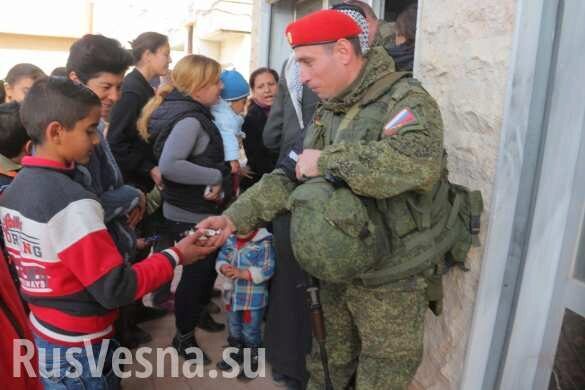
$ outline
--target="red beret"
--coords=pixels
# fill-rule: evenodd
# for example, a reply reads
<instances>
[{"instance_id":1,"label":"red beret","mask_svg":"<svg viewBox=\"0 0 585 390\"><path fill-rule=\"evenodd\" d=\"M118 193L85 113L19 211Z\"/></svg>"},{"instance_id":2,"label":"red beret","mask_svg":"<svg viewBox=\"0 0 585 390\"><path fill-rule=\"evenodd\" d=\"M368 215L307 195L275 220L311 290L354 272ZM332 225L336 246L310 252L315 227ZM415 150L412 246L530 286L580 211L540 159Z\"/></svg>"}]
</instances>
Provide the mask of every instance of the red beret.
<instances>
[{"instance_id":1,"label":"red beret","mask_svg":"<svg viewBox=\"0 0 585 390\"><path fill-rule=\"evenodd\" d=\"M290 45L294 48L300 46L324 44L334 42L343 38L357 37L362 31L358 24L349 16L341 12L334 10L320 10L305 16L289 24L286 29L286 35Z\"/></svg>"}]
</instances>

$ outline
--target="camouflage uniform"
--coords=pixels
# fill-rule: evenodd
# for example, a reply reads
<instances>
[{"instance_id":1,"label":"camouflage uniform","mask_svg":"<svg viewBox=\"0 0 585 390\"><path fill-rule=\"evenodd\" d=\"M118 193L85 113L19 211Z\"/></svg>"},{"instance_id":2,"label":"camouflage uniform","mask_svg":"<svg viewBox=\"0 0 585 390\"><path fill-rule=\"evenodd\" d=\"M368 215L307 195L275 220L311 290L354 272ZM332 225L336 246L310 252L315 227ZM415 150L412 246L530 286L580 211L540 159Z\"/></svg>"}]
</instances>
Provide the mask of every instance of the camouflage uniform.
<instances>
[{"instance_id":1,"label":"camouflage uniform","mask_svg":"<svg viewBox=\"0 0 585 390\"><path fill-rule=\"evenodd\" d=\"M435 102L415 79L405 78L395 72L393 62L382 47L375 47L367 53L364 68L354 83L338 96L322 103L319 107L305 137L305 148L320 149L322 153L318 163L319 172L323 175L329 174L341 179L353 193L363 198L387 201L393 209L401 210L407 206L403 194L429 191L440 180L443 151L443 128L439 110ZM374 288L365 288L357 278L343 283L321 282L322 299L327 335L327 348L330 358L330 368L335 389L345 389L354 373L356 373L356 390L405 389L419 365L422 352L424 314L428 303L425 294L425 278L416 276ZM293 182L280 172L276 171L265 176L225 212L240 231L244 232L270 220L290 206L291 193L307 185ZM415 115L416 121L400 129L396 135L383 137L384 126L406 107ZM309 390L322 388L323 375L316 348L308 364L311 375ZM317 244L332 247L337 243L319 240L319 231L310 232ZM413 229L406 221L394 231ZM331 264L335 264L335 258L331 258ZM357 105L360 111L352 110Z\"/></svg>"}]
</instances>

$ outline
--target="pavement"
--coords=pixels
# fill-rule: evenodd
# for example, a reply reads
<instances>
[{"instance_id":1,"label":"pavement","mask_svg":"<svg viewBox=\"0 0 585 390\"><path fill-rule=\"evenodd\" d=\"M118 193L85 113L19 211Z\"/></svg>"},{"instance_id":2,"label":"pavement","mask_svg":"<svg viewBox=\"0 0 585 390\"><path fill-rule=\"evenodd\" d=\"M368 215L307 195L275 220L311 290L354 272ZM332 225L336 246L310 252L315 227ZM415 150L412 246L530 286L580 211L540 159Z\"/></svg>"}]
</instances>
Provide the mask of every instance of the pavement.
<instances>
[{"instance_id":1,"label":"pavement","mask_svg":"<svg viewBox=\"0 0 585 390\"><path fill-rule=\"evenodd\" d=\"M201 347L209 356L213 362L197 372L191 364L187 366L198 376L190 378L183 374L184 359L179 358L174 363L169 355L159 359L158 365L155 348L167 348L170 344L175 332L174 315L171 313L160 319L142 323L141 327L152 335L153 340L145 346L153 348L152 352L143 349L143 360L149 361L153 371L151 375L141 374L148 365L143 363L136 363L141 361L141 356L134 350L132 354L133 364L128 365L125 371L130 371L130 377L122 380L122 390L203 390L214 389L219 390L223 389L230 390L283 390L285 387L280 387L273 383L270 376L270 367L266 363L265 372L265 377L259 377L253 380L246 382L233 378L223 378L223 372L216 368L216 363L221 360L223 348L227 343L227 331L215 333L210 333L196 328L196 337ZM226 314L222 311L221 313L213 316L216 321L226 324ZM162 359L166 364L160 364ZM219 304L219 300L214 301Z\"/></svg>"}]
</instances>

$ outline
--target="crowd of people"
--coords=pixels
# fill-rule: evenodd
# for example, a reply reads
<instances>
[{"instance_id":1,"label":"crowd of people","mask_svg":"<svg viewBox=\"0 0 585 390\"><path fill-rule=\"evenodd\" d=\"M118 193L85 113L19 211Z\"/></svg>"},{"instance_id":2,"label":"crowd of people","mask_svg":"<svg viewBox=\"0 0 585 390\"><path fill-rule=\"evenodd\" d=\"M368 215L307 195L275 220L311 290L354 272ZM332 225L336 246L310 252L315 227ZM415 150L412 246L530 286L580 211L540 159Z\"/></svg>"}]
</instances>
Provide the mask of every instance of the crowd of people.
<instances>
[{"instance_id":1,"label":"crowd of people","mask_svg":"<svg viewBox=\"0 0 585 390\"><path fill-rule=\"evenodd\" d=\"M380 299L380 290L351 285L325 268L306 265L306 252L317 258L321 253L319 223L304 230L317 235L311 240L298 233L298 222L305 203L320 197L296 191L318 177L342 181L359 195L378 199L390 198L434 182L440 173L434 170L422 179L406 179L412 172L399 172L388 193L372 188L367 172L343 162L335 153L348 153L347 160L365 160L343 146L329 155L327 175L320 171L325 164L315 152L331 144L360 141L359 137L342 134L359 118L374 131L390 132L401 127L441 132L435 102L408 77L413 65L416 7L410 6L399 15L395 26L378 19L367 3L351 0L298 20L288 27L287 36L294 51L279 72L264 66L245 77L237 69L225 69L214 59L192 53L173 63L167 35L145 31L131 42L131 50L124 49L117 40L100 35L87 34L72 45L66 65L47 75L34 64L17 64L9 71L0 87L0 215L3 237L0 267L0 322L7 331L0 339L3 351L13 351L12 339L28 339L53 354L53 359L39 359L39 368L55 376L39 378L10 376L11 388L54 388L72 381L54 357L67 355L67 348L89 340L99 355L100 340L116 338L109 348L102 377L81 376L87 388L117 388L119 381L107 367L117 344L134 349L152 339L138 324L174 312L175 328L170 344L185 359L207 364L212 362L195 336L195 328L218 333L226 328L210 315L223 310L227 313L228 345L236 349L235 361L242 365L246 355L253 368L258 364L258 349L265 346L275 382L289 389L317 388L324 374L312 345L310 314L305 295L314 275L322 280L323 307L330 338L331 369L335 388L400 388L414 375L422 349L423 282L393 283ZM411 327L401 342L375 339L385 329L373 313L359 317L350 307L368 308L377 298L379 313L397 311L390 298L403 302L405 291L416 291L408 305L416 312L397 327ZM394 164L417 164L420 156L440 168L442 137L425 134L431 139L424 149L408 150L395 142L382 152L404 154ZM308 48L321 48L345 66L340 74L320 66ZM334 222L350 236L364 238L347 226L351 221ZM412 115L393 124L398 105ZM371 142L380 134L354 132ZM220 370L231 369L229 361L214 362ZM388 369L394 379L385 382L380 368ZM338 326L340 317L354 325L348 329ZM392 97L370 109L369 102L385 98ZM391 349L402 351L399 358L387 356ZM369 161L373 171L387 163ZM392 87L406 85L410 82L400 96ZM379 79L384 87L368 95ZM0 371L11 370L3 356ZM238 379L254 379L242 369ZM210 300L221 295L223 308ZM89 364L88 356L80 356L83 368ZM381 152L377 149L362 152L369 156ZM352 113L358 105L367 115ZM313 28L324 21L329 28ZM359 180L344 172L361 175Z\"/></svg>"}]
</instances>

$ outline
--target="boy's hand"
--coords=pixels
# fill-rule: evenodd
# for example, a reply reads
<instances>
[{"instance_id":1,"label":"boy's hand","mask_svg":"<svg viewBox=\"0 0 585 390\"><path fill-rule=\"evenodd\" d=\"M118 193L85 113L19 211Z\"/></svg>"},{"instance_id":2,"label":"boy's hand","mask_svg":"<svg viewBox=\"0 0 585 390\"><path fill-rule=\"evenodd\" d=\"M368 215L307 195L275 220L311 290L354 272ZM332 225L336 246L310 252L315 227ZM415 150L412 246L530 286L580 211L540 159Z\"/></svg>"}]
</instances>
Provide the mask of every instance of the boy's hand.
<instances>
[{"instance_id":1,"label":"boy's hand","mask_svg":"<svg viewBox=\"0 0 585 390\"><path fill-rule=\"evenodd\" d=\"M251 280L251 276L248 270L245 269L233 268L231 274L230 278L233 279Z\"/></svg>"},{"instance_id":2,"label":"boy's hand","mask_svg":"<svg viewBox=\"0 0 585 390\"><path fill-rule=\"evenodd\" d=\"M210 229L219 230L219 234L215 236L208 238L203 245L208 245L216 247L223 245L227 240L230 235L236 231L235 225L233 223L228 217L222 215L218 216L209 217L205 219L198 224L196 226L199 233L203 234L204 229Z\"/></svg>"},{"instance_id":3,"label":"boy's hand","mask_svg":"<svg viewBox=\"0 0 585 390\"><path fill-rule=\"evenodd\" d=\"M139 204L133 209L132 209L128 215L128 223L132 228L136 228L137 224L143 219L144 214L146 210L146 198L144 193L140 192Z\"/></svg>"},{"instance_id":4,"label":"boy's hand","mask_svg":"<svg viewBox=\"0 0 585 390\"><path fill-rule=\"evenodd\" d=\"M227 277L231 277L230 276L232 272L231 271L233 270L233 266L229 265L225 264L227 265L223 265L220 269L221 274ZM227 274L230 273L230 275Z\"/></svg>"},{"instance_id":5,"label":"boy's hand","mask_svg":"<svg viewBox=\"0 0 585 390\"><path fill-rule=\"evenodd\" d=\"M206 257L210 254L214 252L217 248L216 246L207 246L207 242L199 240L202 236L202 232L197 231L192 234L189 234L176 244L175 246L182 254L184 258L183 261L183 265L188 265L193 263Z\"/></svg>"}]
</instances>

